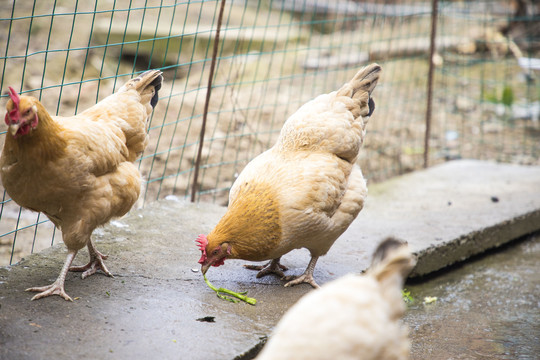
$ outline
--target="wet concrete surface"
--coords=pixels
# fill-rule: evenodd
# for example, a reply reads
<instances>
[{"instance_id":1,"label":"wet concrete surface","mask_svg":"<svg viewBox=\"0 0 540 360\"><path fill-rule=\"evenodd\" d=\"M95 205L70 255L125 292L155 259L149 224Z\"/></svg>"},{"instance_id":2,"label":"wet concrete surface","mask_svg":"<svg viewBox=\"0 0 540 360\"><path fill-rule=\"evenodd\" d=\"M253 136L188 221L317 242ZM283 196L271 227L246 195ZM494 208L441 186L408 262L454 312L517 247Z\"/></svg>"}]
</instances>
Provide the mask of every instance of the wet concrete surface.
<instances>
[{"instance_id":1,"label":"wet concrete surface","mask_svg":"<svg viewBox=\"0 0 540 360\"><path fill-rule=\"evenodd\" d=\"M0 359L70 359L78 356L93 359L155 358L172 359L249 359L288 308L312 288L307 284L285 289L277 277L255 278L255 273L243 268L244 261L227 260L225 266L210 269L207 276L213 284L237 291L245 290L259 301L255 307L244 303L234 304L218 299L204 282L197 263L200 253L194 242L199 233L208 233L224 213L224 208L209 204L192 204L173 198L151 204L94 232L98 249L110 256L106 264L115 277L110 279L99 273L82 281L79 274L69 273L66 282L66 292L76 300L72 303L55 296L31 302L32 294L23 291L29 287L49 284L56 278L66 255L65 246L61 244L28 257L16 265L0 269ZM412 250L419 255L419 274L428 273L510 241L540 228L540 168L487 163L478 161L460 161L447 164L371 186L366 206L358 218L318 263L314 275L320 285L351 272L359 272L367 268L374 248L385 235L394 235L408 241ZM286 255L282 263L290 268L288 274L302 274L309 259L307 250L298 250ZM439 333L410 318L425 344L438 343ZM417 319L439 316L436 311L417 312ZM75 264L86 264L88 254L82 250L75 260ZM479 288L484 297L492 292L491 288ZM442 295L437 307L446 303ZM439 358L432 355L423 358Z\"/></svg>"},{"instance_id":2,"label":"wet concrete surface","mask_svg":"<svg viewBox=\"0 0 540 360\"><path fill-rule=\"evenodd\" d=\"M249 296L257 298L258 304L253 306L242 303L234 304L218 299L204 282L197 263L200 253L194 242L199 232L207 232L219 219L226 209L208 204L197 205L176 201L165 201L152 204L96 232L95 237L98 249L109 256L107 262L109 269L116 277L110 278L98 273L82 281L79 274L69 273L66 282L66 292L74 298L73 304L55 296L32 302L28 300L34 295L23 291L29 286L49 284L56 278L66 255L65 247L61 244L21 261L18 265L0 269L0 359L70 359L75 356L91 359L148 359L152 358L175 359L232 359L247 352L258 345L284 311L311 288L305 285L285 290L278 278L256 280L253 272L244 269L240 261L232 261L222 268L209 270L208 277L216 285L235 290L249 290ZM83 265L87 260L87 251L81 251L75 261ZM196 321L206 317L214 317L214 322ZM178 231L179 222L183 228Z\"/></svg>"},{"instance_id":3,"label":"wet concrete surface","mask_svg":"<svg viewBox=\"0 0 540 360\"><path fill-rule=\"evenodd\" d=\"M502 248L471 260L420 283L405 285L413 298L403 321L409 326L412 343L412 359L488 359L507 360L511 359L532 360L540 358L540 233L536 233ZM437 297L436 301L429 304L423 304L424 297Z\"/></svg>"}]
</instances>

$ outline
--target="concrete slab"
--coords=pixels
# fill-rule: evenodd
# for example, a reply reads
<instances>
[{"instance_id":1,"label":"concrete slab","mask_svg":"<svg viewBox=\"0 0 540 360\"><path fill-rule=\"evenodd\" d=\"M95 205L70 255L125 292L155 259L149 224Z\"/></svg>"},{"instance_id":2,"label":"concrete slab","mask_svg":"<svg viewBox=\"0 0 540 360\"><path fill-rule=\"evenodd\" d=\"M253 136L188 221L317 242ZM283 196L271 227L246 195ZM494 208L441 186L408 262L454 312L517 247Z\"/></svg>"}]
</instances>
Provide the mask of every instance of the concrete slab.
<instances>
[{"instance_id":1,"label":"concrete slab","mask_svg":"<svg viewBox=\"0 0 540 360\"><path fill-rule=\"evenodd\" d=\"M311 288L307 285L284 289L279 279L272 277L256 279L254 273L241 267L246 262L228 260L227 265L209 270L208 277L215 285L235 290L246 290L259 301L256 306L229 303L219 299L204 283L197 264L200 253L193 242L199 233L207 233L225 212L224 208L209 204L191 204L183 201L165 200L149 205L97 231L95 237L99 249L110 256L107 263L116 278L109 278L98 274L83 280L76 274L68 274L65 291L76 299L72 304L54 296L31 303L32 294L24 292L26 287L50 284L56 277L66 254L63 244L33 255L13 266L0 269L0 359L36 359L86 357L92 359L154 358L193 359L249 359L251 350L257 347L287 309ZM371 186L367 204L359 217L335 244L327 256L320 259L315 272L316 281L322 284L350 272L360 272L367 267L373 250L382 237L392 234L407 240L420 258L415 275L422 275L540 229L540 168L458 160ZM293 274L301 274L309 259L308 251L300 250L286 255L283 260ZM75 261L82 264L87 262L87 253L82 251ZM214 322L198 321L213 316Z\"/></svg>"},{"instance_id":2,"label":"concrete slab","mask_svg":"<svg viewBox=\"0 0 540 360\"><path fill-rule=\"evenodd\" d=\"M360 235L364 238L377 239L387 235L393 234L409 242L411 248L419 257L416 268L412 272L411 277L428 274L491 248L499 246L509 241L533 232L540 228L540 167L532 167L471 160L460 160L444 164L396 178L370 187L367 206L358 218L343 236L348 239ZM366 236L361 233L366 228Z\"/></svg>"}]
</instances>

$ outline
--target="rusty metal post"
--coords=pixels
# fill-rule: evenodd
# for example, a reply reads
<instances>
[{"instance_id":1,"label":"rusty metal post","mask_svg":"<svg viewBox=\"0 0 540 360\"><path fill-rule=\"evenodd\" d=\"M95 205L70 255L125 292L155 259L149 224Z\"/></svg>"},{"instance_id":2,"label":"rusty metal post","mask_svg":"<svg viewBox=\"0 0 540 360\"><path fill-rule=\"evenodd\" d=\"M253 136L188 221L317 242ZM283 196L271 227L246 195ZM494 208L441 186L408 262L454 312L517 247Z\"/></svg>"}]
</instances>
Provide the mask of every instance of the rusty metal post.
<instances>
[{"instance_id":1,"label":"rusty metal post","mask_svg":"<svg viewBox=\"0 0 540 360\"><path fill-rule=\"evenodd\" d=\"M215 38L214 41L213 51L208 82L201 129L200 133L199 146L195 165L193 182L191 194L191 202L195 202L196 196L199 189L198 178L202 153L206 125L213 80L219 45L219 39L224 9L226 0L222 0L219 14Z\"/></svg>"},{"instance_id":2,"label":"rusty metal post","mask_svg":"<svg viewBox=\"0 0 540 360\"><path fill-rule=\"evenodd\" d=\"M432 107L433 80L434 64L433 59L436 49L436 34L438 11L438 0L432 0L431 27L429 57L429 64L427 88L427 100L425 121L426 125L425 129L424 148L424 168L427 168L429 164L429 142L431 131Z\"/></svg>"}]
</instances>

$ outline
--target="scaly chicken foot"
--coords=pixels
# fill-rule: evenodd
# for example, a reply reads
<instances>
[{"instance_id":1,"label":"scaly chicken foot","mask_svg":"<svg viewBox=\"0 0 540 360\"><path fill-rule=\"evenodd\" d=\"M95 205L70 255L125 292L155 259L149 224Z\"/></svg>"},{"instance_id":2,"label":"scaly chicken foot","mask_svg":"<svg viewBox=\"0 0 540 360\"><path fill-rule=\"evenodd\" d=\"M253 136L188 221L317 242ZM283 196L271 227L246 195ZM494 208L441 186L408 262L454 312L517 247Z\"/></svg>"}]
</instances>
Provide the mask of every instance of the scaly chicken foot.
<instances>
[{"instance_id":1,"label":"scaly chicken foot","mask_svg":"<svg viewBox=\"0 0 540 360\"><path fill-rule=\"evenodd\" d=\"M288 281L284 286L289 287L303 283L309 283L313 288L317 289L321 287L314 281L313 274L316 263L318 259L318 255L317 257L312 257L304 273L298 277L292 276L287 276L282 279Z\"/></svg>"},{"instance_id":2,"label":"scaly chicken foot","mask_svg":"<svg viewBox=\"0 0 540 360\"><path fill-rule=\"evenodd\" d=\"M31 300L35 300L53 295L58 295L68 301L73 301L71 297L65 292L64 287L64 280L57 279L53 284L47 286L39 287L34 287L26 289L25 291L38 292L40 293L34 296L33 296Z\"/></svg>"},{"instance_id":3,"label":"scaly chicken foot","mask_svg":"<svg viewBox=\"0 0 540 360\"><path fill-rule=\"evenodd\" d=\"M280 263L280 258L272 260L264 265L244 265L245 268L251 270L255 270L259 271L256 276L256 278L260 278L267 275L271 274L275 274L281 278L285 277L284 271L288 270L288 268Z\"/></svg>"},{"instance_id":4,"label":"scaly chicken foot","mask_svg":"<svg viewBox=\"0 0 540 360\"><path fill-rule=\"evenodd\" d=\"M108 276L110 277L114 277L113 275L107 268L103 261L103 260L107 259L108 256L101 253L97 250L92 240L90 240L87 246L90 256L90 261L87 265L81 266L73 266L69 268L70 271L77 272L83 272L81 278L83 279L96 273L97 270L100 270Z\"/></svg>"},{"instance_id":5,"label":"scaly chicken foot","mask_svg":"<svg viewBox=\"0 0 540 360\"><path fill-rule=\"evenodd\" d=\"M60 274L54 283L50 285L41 287L34 287L26 289L25 291L34 292L40 292L37 294L30 300L35 300L53 295L58 295L68 301L73 301L71 297L65 292L64 287L65 278L72 262L77 252L76 250L69 250L66 260Z\"/></svg>"}]
</instances>

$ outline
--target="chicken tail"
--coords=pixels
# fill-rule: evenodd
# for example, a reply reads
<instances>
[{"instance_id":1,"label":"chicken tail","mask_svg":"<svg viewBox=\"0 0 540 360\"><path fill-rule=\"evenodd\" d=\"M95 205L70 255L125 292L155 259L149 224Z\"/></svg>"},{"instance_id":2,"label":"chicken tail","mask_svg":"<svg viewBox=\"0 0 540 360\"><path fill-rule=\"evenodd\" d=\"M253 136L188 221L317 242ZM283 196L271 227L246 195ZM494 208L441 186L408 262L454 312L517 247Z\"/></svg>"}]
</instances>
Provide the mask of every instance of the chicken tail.
<instances>
[{"instance_id":1,"label":"chicken tail","mask_svg":"<svg viewBox=\"0 0 540 360\"><path fill-rule=\"evenodd\" d=\"M382 69L378 64L374 63L363 68L347 83L340 88L337 92L336 97L347 97L352 99L352 102L349 101L345 102L349 110L353 115L355 119L360 116L364 118L371 116L375 108L375 104L370 95L376 86Z\"/></svg>"},{"instance_id":2,"label":"chicken tail","mask_svg":"<svg viewBox=\"0 0 540 360\"><path fill-rule=\"evenodd\" d=\"M126 106L117 108L119 112L127 106L129 110L117 113L117 115L124 120L116 123L124 132L126 139L126 144L129 150L128 161L134 161L144 150L148 142L147 126L149 118L158 101L158 92L161 88L163 79L161 70L149 70L130 80L121 87L116 93L109 97L110 101L120 101ZM103 102L104 106L107 103ZM139 106L142 105L143 109Z\"/></svg>"},{"instance_id":3,"label":"chicken tail","mask_svg":"<svg viewBox=\"0 0 540 360\"><path fill-rule=\"evenodd\" d=\"M162 72L158 70L148 70L137 77L130 80L120 88L118 92L122 92L132 90L136 90L140 94L141 98L141 103L145 105L149 104L151 105L150 112L156 105L159 99L158 92L161 88L163 79Z\"/></svg>"},{"instance_id":4,"label":"chicken tail","mask_svg":"<svg viewBox=\"0 0 540 360\"><path fill-rule=\"evenodd\" d=\"M407 276L416 264L416 259L411 253L406 242L401 241L391 237L384 239L374 253L372 263L368 272L372 276L380 283L387 286L401 289Z\"/></svg>"}]
</instances>

